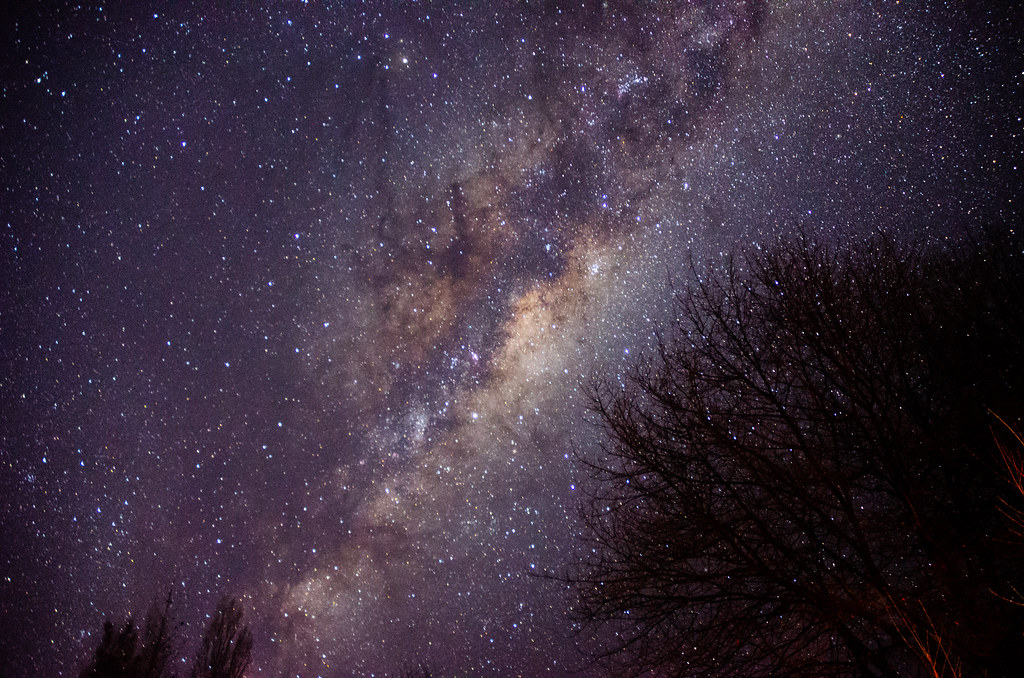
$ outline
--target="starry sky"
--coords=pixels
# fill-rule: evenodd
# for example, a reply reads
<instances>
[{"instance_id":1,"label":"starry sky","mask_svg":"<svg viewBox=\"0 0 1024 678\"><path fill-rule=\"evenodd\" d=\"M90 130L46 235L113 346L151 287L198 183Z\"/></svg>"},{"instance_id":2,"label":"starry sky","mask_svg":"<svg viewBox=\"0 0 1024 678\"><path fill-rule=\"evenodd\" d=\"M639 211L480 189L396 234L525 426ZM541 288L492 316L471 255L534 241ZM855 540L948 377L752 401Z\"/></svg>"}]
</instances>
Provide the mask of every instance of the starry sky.
<instances>
[{"instance_id":1,"label":"starry sky","mask_svg":"<svg viewBox=\"0 0 1024 678\"><path fill-rule=\"evenodd\" d=\"M589 483L571 452L596 444L581 385L597 374L612 378L651 346L653 326L671 316L671 282L737 248L759 248L798 228L842 246L880 229L929 241L1006 224L1016 219L1021 151L1019 20L970 3L905 2L396 2L29 4L4 20L0 65L0 529L0 674L74 676L95 647L103 619L139 614L171 589L191 643L221 594L240 598L255 635L255 675L384 675L423 663L437 674L574 675L593 643L574 634L571 591L530 574L566 570L578 556L579 512Z\"/></svg>"}]
</instances>

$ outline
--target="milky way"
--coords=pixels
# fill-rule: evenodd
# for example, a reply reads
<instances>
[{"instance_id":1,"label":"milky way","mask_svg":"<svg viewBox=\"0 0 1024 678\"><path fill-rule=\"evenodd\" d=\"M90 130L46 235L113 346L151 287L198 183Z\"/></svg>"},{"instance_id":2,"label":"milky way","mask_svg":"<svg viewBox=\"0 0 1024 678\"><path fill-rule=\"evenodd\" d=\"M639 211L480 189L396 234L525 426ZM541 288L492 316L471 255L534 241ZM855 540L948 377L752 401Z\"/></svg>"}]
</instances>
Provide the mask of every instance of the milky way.
<instances>
[{"instance_id":1,"label":"milky way","mask_svg":"<svg viewBox=\"0 0 1024 678\"><path fill-rule=\"evenodd\" d=\"M1012 221L1021 155L1019 29L1011 18L925 3L528 3L393 3L246 6L32 6L4 24L0 163L3 179L0 414L3 533L0 644L4 675L75 675L95 646L103 619L141 613L170 589L191 639L221 594L239 597L254 631L259 675L383 675L423 664L437 673L575 674L597 641L574 635L571 591L536 574L572 567L587 479L571 453L596 444L581 386L596 376L613 379L649 347L654 326L671 314L672 283L736 247L761 247L798 228L841 245L880 229L930 240Z\"/></svg>"}]
</instances>

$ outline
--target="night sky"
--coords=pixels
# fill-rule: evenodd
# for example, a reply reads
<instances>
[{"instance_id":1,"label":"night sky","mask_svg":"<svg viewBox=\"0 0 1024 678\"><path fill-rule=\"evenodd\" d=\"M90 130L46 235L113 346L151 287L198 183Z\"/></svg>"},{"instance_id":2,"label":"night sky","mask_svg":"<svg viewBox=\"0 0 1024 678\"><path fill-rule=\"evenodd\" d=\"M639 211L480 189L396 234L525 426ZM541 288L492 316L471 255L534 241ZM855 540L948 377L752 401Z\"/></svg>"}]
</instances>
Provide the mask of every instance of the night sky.
<instances>
[{"instance_id":1,"label":"night sky","mask_svg":"<svg viewBox=\"0 0 1024 678\"><path fill-rule=\"evenodd\" d=\"M423 664L438 674L564 675L580 672L587 643L574 636L570 591L530 573L566 570L577 558L580 508L588 480L571 453L595 444L580 381L617 374L651 345L653 327L672 313L671 285L725 252L766 246L798 228L843 247L879 229L928 241L1005 226L1016 217L1022 144L1020 23L969 3L864 2L393 3L29 4L3 21L0 106L0 497L0 675L75 675L95 647L104 618L140 614L172 589L190 657L207 614L222 594L240 598L255 636L254 673L261 675L380 675Z\"/></svg>"}]
</instances>

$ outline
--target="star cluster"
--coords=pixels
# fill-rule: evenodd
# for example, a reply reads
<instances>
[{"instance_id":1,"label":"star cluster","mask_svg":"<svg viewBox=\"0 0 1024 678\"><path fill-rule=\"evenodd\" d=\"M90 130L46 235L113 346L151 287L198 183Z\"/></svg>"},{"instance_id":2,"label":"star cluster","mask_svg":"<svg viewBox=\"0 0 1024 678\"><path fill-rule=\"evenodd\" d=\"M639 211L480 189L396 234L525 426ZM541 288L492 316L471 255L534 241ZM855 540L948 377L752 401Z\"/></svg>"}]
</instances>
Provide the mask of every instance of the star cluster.
<instances>
[{"instance_id":1,"label":"star cluster","mask_svg":"<svg viewBox=\"0 0 1024 678\"><path fill-rule=\"evenodd\" d=\"M1021 148L1019 42L1012 17L935 3L735 2L727 3L340 3L30 5L5 23L0 118L3 222L0 303L0 517L3 529L0 654L8 675L75 675L95 645L103 618L139 613L172 589L180 618L194 631L223 593L241 598L255 635L255 670L261 675L383 675L421 664L440 674L571 675L585 666L568 591L532 574L562 571L574 561L583 474L571 451L595 443L581 386L596 374L614 378L651 344L653 326L671 313L671 281L736 247L759 247L799 227L841 244L879 229L932 239L1015 219Z\"/></svg>"}]
</instances>

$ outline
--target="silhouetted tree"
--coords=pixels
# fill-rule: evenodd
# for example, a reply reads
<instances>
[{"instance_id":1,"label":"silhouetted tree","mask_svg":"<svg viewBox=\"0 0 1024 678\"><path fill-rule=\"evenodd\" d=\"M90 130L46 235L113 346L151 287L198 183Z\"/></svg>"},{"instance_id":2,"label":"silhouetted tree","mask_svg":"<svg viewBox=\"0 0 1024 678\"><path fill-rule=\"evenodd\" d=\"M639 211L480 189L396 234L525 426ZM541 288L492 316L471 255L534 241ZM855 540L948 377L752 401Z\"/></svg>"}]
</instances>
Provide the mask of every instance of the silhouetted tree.
<instances>
[{"instance_id":1,"label":"silhouetted tree","mask_svg":"<svg viewBox=\"0 0 1024 678\"><path fill-rule=\"evenodd\" d=\"M171 597L169 592L163 611L153 605L147 614L140 647L138 631L130 617L119 632L115 632L114 624L109 620L105 621L101 640L92 662L79 674L83 678L168 678L176 637L176 630L170 617Z\"/></svg>"},{"instance_id":2,"label":"silhouetted tree","mask_svg":"<svg viewBox=\"0 0 1024 678\"><path fill-rule=\"evenodd\" d=\"M247 625L242 624L243 613L236 600L225 597L221 599L202 640L191 674L192 678L242 678L251 663L252 637Z\"/></svg>"},{"instance_id":3,"label":"silhouetted tree","mask_svg":"<svg viewBox=\"0 0 1024 678\"><path fill-rule=\"evenodd\" d=\"M93 660L80 674L81 678L135 678L136 651L138 640L138 633L130 618L120 631L116 631L113 623L109 619L104 622L102 638L94 654Z\"/></svg>"},{"instance_id":4,"label":"silhouetted tree","mask_svg":"<svg viewBox=\"0 0 1024 678\"><path fill-rule=\"evenodd\" d=\"M169 678L171 674L171 666L175 650L177 646L177 635L178 627L171 615L172 595L169 591L162 610L153 604L147 614L143 635L143 643L138 663L140 671L138 675L148 678Z\"/></svg>"},{"instance_id":5,"label":"silhouetted tree","mask_svg":"<svg viewBox=\"0 0 1024 678\"><path fill-rule=\"evenodd\" d=\"M1024 355L1024 290L1019 242L992 240L970 251L900 248L881 236L845 253L798 238L765 253L746 254L706 273L693 270L694 283L677 295L678 319L662 334L656 353L621 378L599 382L592 390L592 404L607 441L599 454L580 455L601 481L586 514L591 551L581 568L569 577L581 595L580 620L613 640L600 657L623 675L923 675L933 667L937 647L963 675L1018 675L1024 663L1021 610L991 593L995 581L1020 591L1024 562L1019 540L1013 542L998 500L1003 491L984 408L1020 412Z\"/></svg>"}]
</instances>

